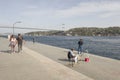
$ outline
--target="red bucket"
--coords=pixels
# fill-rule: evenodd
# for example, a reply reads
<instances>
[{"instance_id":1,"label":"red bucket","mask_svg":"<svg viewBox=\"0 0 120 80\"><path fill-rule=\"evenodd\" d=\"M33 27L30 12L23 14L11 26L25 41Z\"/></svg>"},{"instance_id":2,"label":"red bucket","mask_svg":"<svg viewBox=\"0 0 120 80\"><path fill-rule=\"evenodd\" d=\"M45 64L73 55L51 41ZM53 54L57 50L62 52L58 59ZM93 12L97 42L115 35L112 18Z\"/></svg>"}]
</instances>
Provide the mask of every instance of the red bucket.
<instances>
[{"instance_id":1,"label":"red bucket","mask_svg":"<svg viewBox=\"0 0 120 80\"><path fill-rule=\"evenodd\" d=\"M89 62L89 58L85 58L85 62Z\"/></svg>"}]
</instances>

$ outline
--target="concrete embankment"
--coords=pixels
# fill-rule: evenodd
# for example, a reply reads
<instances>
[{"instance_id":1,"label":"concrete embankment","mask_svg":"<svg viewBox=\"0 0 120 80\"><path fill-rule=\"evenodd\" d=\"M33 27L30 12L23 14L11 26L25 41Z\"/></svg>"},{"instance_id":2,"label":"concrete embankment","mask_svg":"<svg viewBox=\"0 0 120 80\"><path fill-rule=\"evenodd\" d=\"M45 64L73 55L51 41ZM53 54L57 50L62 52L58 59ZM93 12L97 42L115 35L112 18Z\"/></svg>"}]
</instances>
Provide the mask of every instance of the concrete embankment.
<instances>
[{"instance_id":1,"label":"concrete embankment","mask_svg":"<svg viewBox=\"0 0 120 80\"><path fill-rule=\"evenodd\" d=\"M89 53L90 62L79 61L78 63L73 66L75 67L71 67L71 65L69 65L69 63L67 59L67 54L68 50L67 49L55 47L43 44L39 44L37 43L33 44L32 42L28 42L24 45L31 49L38 52L38 53L43 55L57 62L62 64L67 67L72 69L89 77L93 78L95 80L120 80L120 70L119 65L120 67L120 61L118 60L108 58L94 55L90 54ZM82 58L83 60L85 56L83 56Z\"/></svg>"},{"instance_id":2,"label":"concrete embankment","mask_svg":"<svg viewBox=\"0 0 120 80\"><path fill-rule=\"evenodd\" d=\"M38 53L25 47L23 48L23 52L21 53L12 53L11 55L10 50L10 48L8 46L9 42L6 40L8 39L0 38L0 42L2 46L0 46L0 80L94 80L82 74L67 67L49 58L42 55L40 54L44 54L43 51L42 51ZM45 52L48 53L53 53L51 52ZM46 47L45 47L46 49L48 48ZM27 42L26 45L28 44Z\"/></svg>"}]
</instances>

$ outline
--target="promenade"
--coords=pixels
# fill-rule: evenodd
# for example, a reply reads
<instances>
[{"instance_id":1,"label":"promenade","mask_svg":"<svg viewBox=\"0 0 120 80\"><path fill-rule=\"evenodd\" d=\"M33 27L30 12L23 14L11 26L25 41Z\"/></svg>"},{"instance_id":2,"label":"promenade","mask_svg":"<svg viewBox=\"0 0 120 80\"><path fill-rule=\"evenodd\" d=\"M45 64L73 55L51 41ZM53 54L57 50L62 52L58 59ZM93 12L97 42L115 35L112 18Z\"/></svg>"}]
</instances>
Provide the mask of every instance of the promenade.
<instances>
[{"instance_id":1,"label":"promenade","mask_svg":"<svg viewBox=\"0 0 120 80\"><path fill-rule=\"evenodd\" d=\"M40 54L45 56L65 66L72 69L73 70L74 70L87 76L94 79L95 80L120 80L120 60L117 60L108 58L95 55L89 54L90 60L90 62L79 61L78 63L74 65L74 66L73 68L70 64L69 66L69 63L67 59L67 55L68 49L60 48L47 45L43 44L39 44L37 43L33 44L32 42L26 42L28 43L24 46L26 46L31 49L39 53ZM84 57L83 58L84 60Z\"/></svg>"},{"instance_id":2,"label":"promenade","mask_svg":"<svg viewBox=\"0 0 120 80\"><path fill-rule=\"evenodd\" d=\"M43 55L41 54L44 54L43 50L40 49L41 53L40 51L39 53L30 49L29 49L26 47L23 48L23 52L21 53L12 53L11 55L10 51L10 47L8 47L9 43L9 41L7 39L3 38L0 37L0 45L1 43L0 50L0 80L94 80L78 72L67 67L60 63L55 61L52 59L48 57L46 57ZM47 46L43 45L45 49L46 53L53 53L52 51L54 51L54 46L51 50L51 52L49 52L50 48L47 52ZM26 42L25 46L28 46L29 44L29 42ZM62 57L61 55L60 57ZM31 45L32 47L32 44ZM59 48L58 49L59 51ZM17 49L16 50L17 52Z\"/></svg>"}]
</instances>

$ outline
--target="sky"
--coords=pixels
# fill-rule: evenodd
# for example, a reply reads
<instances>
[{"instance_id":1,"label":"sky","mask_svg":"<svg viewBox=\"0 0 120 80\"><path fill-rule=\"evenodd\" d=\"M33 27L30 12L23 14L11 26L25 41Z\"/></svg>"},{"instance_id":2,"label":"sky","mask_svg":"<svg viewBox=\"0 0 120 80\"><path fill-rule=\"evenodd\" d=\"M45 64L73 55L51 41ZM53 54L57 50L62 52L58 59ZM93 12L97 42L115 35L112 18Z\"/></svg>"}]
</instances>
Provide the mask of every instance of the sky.
<instances>
[{"instance_id":1,"label":"sky","mask_svg":"<svg viewBox=\"0 0 120 80\"><path fill-rule=\"evenodd\" d=\"M100 27L104 28L105 27L116 26L120 26L120 0L0 0L0 26L8 26L13 27L14 22L15 23L14 27L24 27L45 29L62 30L67 30L71 28L80 27ZM0 33L9 33L13 31L12 29L6 29L0 28ZM23 33L31 31L34 31L32 30L19 30L15 29L15 33ZM21 23L16 23L16 22L21 21Z\"/></svg>"}]
</instances>

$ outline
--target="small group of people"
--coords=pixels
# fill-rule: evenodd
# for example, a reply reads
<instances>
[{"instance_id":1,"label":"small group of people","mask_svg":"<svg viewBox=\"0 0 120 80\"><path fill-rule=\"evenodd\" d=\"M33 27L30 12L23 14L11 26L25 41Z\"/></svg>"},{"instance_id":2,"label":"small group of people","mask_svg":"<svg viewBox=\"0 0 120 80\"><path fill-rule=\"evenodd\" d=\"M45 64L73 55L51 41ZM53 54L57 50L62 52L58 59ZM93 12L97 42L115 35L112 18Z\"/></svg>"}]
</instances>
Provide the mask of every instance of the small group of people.
<instances>
[{"instance_id":1,"label":"small group of people","mask_svg":"<svg viewBox=\"0 0 120 80\"><path fill-rule=\"evenodd\" d=\"M14 35L11 35L9 39L10 42L9 47L11 47L11 52L14 53L15 53L15 48L18 43L18 53L22 51L23 38L21 34L18 34L17 38L16 39Z\"/></svg>"},{"instance_id":2,"label":"small group of people","mask_svg":"<svg viewBox=\"0 0 120 80\"><path fill-rule=\"evenodd\" d=\"M83 39L80 39L78 42L78 54L76 56L73 51L74 51L73 47L72 49L69 50L71 51L68 51L68 56L67 54L69 62L71 60L72 60L76 63L78 61L78 57L81 53L82 55L83 50L82 47L83 43Z\"/></svg>"}]
</instances>

